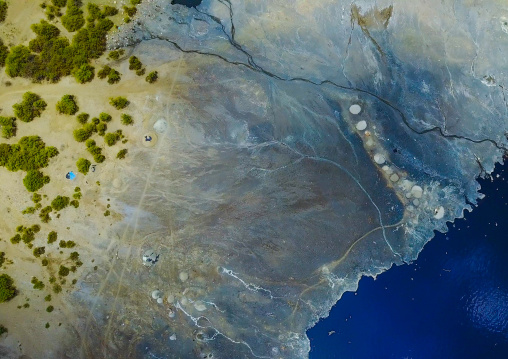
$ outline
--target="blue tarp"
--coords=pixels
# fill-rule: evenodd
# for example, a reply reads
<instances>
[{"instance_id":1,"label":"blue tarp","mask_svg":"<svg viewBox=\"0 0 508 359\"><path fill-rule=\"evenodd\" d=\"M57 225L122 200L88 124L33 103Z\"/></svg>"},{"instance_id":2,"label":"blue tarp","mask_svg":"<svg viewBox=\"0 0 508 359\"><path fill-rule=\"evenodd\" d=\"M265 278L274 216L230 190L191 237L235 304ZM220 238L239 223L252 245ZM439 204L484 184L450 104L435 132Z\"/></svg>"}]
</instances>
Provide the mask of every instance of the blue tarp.
<instances>
[{"instance_id":1,"label":"blue tarp","mask_svg":"<svg viewBox=\"0 0 508 359\"><path fill-rule=\"evenodd\" d=\"M71 180L75 179L76 175L75 176L74 172L71 171L66 174L66 178Z\"/></svg>"}]
</instances>

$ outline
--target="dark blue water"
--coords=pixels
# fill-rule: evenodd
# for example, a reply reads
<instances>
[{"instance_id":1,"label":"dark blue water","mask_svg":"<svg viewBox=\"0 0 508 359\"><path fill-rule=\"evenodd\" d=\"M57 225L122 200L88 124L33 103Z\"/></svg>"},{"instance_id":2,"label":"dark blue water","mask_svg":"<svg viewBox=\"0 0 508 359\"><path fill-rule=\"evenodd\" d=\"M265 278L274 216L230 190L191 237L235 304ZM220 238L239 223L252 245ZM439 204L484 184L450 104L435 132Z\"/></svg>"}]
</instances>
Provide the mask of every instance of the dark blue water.
<instances>
[{"instance_id":1,"label":"dark blue water","mask_svg":"<svg viewBox=\"0 0 508 359\"><path fill-rule=\"evenodd\" d=\"M172 4L179 4L184 5L188 7L196 7L201 4L202 0L172 0L171 3Z\"/></svg>"},{"instance_id":2,"label":"dark blue water","mask_svg":"<svg viewBox=\"0 0 508 359\"><path fill-rule=\"evenodd\" d=\"M475 210L449 226L449 232L445 234L438 233L432 241L425 246L417 261L412 264L393 268L378 276L377 280L362 278L357 293L346 293L332 310L329 317L321 321L307 333L311 342L310 359L335 358L347 359L406 358L489 359L508 358L508 165L498 166L493 176L495 181L481 179L482 191L486 196Z\"/></svg>"}]
</instances>

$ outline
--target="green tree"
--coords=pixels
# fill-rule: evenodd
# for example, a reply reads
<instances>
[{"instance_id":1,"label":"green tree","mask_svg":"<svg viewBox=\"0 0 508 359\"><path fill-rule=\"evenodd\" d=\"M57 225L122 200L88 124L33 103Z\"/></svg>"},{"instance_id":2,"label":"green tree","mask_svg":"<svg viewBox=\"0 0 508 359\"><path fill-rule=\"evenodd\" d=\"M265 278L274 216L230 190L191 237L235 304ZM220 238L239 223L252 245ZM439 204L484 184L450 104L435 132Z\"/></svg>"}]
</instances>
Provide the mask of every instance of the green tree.
<instances>
[{"instance_id":1,"label":"green tree","mask_svg":"<svg viewBox=\"0 0 508 359\"><path fill-rule=\"evenodd\" d=\"M67 0L67 10L65 14L61 17L62 25L70 32L74 32L78 30L84 26L85 22L84 15L83 17L83 12L80 8L81 2L80 0Z\"/></svg>"},{"instance_id":2,"label":"green tree","mask_svg":"<svg viewBox=\"0 0 508 359\"><path fill-rule=\"evenodd\" d=\"M127 114L122 114L121 116L121 120L122 124L127 125L132 125L134 122L133 117Z\"/></svg>"},{"instance_id":3,"label":"green tree","mask_svg":"<svg viewBox=\"0 0 508 359\"><path fill-rule=\"evenodd\" d=\"M139 70L142 68L142 64L140 60L135 56L131 56L129 59L129 69L132 70Z\"/></svg>"},{"instance_id":4,"label":"green tree","mask_svg":"<svg viewBox=\"0 0 508 359\"><path fill-rule=\"evenodd\" d=\"M51 0L54 6L61 7L65 7L67 4L67 0Z\"/></svg>"},{"instance_id":5,"label":"green tree","mask_svg":"<svg viewBox=\"0 0 508 359\"><path fill-rule=\"evenodd\" d=\"M16 117L1 117L0 115L0 119L1 133L2 137L8 139L15 136L17 131L16 121Z\"/></svg>"},{"instance_id":6,"label":"green tree","mask_svg":"<svg viewBox=\"0 0 508 359\"><path fill-rule=\"evenodd\" d=\"M145 79L147 83L153 83L157 81L158 77L158 73L157 71L153 71L148 74Z\"/></svg>"},{"instance_id":7,"label":"green tree","mask_svg":"<svg viewBox=\"0 0 508 359\"><path fill-rule=\"evenodd\" d=\"M75 96L71 95L64 95L61 100L57 103L56 108L58 112L62 114L73 115L77 113L79 109L78 104L77 106Z\"/></svg>"},{"instance_id":8,"label":"green tree","mask_svg":"<svg viewBox=\"0 0 508 359\"><path fill-rule=\"evenodd\" d=\"M85 113L79 113L81 114L77 115L77 121L81 124L86 124L89 118L89 114Z\"/></svg>"},{"instance_id":9,"label":"green tree","mask_svg":"<svg viewBox=\"0 0 508 359\"><path fill-rule=\"evenodd\" d=\"M127 99L128 98L123 97L119 96L121 97L111 98L110 99L109 103L117 109L119 110L122 109L126 108L130 103Z\"/></svg>"},{"instance_id":10,"label":"green tree","mask_svg":"<svg viewBox=\"0 0 508 359\"><path fill-rule=\"evenodd\" d=\"M45 254L45 247L37 247L33 249L33 254L35 257L39 257L43 254Z\"/></svg>"},{"instance_id":11,"label":"green tree","mask_svg":"<svg viewBox=\"0 0 508 359\"><path fill-rule=\"evenodd\" d=\"M53 231L52 231L48 234L48 238L47 243L50 244L56 241L58 237L57 232Z\"/></svg>"},{"instance_id":12,"label":"green tree","mask_svg":"<svg viewBox=\"0 0 508 359\"><path fill-rule=\"evenodd\" d=\"M8 275L6 274L1 274L0 277L0 303L8 301L16 296L17 292L13 279Z\"/></svg>"},{"instance_id":13,"label":"green tree","mask_svg":"<svg viewBox=\"0 0 508 359\"><path fill-rule=\"evenodd\" d=\"M22 102L14 104L13 107L15 116L24 122L30 122L36 117L40 117L42 113L46 108L47 104L40 96L34 93L30 92L26 92L23 96Z\"/></svg>"},{"instance_id":14,"label":"green tree","mask_svg":"<svg viewBox=\"0 0 508 359\"><path fill-rule=\"evenodd\" d=\"M26 188L29 192L33 192L37 191L41 188L46 184L50 182L50 180L49 176L46 176L41 172L37 170L29 170L23 180L23 183Z\"/></svg>"},{"instance_id":15,"label":"green tree","mask_svg":"<svg viewBox=\"0 0 508 359\"><path fill-rule=\"evenodd\" d=\"M118 14L118 9L114 7L107 5L105 7L104 5L103 14L105 16L113 16L117 14Z\"/></svg>"},{"instance_id":16,"label":"green tree","mask_svg":"<svg viewBox=\"0 0 508 359\"><path fill-rule=\"evenodd\" d=\"M73 133L74 139L78 142L83 142L90 138L92 135L93 134L92 131L90 131L84 128L80 128L73 131Z\"/></svg>"},{"instance_id":17,"label":"green tree","mask_svg":"<svg viewBox=\"0 0 508 359\"><path fill-rule=\"evenodd\" d=\"M9 50L7 46L5 46L1 38L0 40L0 67L1 67L5 66L5 62L7 57L9 53Z\"/></svg>"},{"instance_id":18,"label":"green tree","mask_svg":"<svg viewBox=\"0 0 508 359\"><path fill-rule=\"evenodd\" d=\"M4 21L5 21L7 14L8 5L7 4L4 0L0 0L0 23Z\"/></svg>"},{"instance_id":19,"label":"green tree","mask_svg":"<svg viewBox=\"0 0 508 359\"><path fill-rule=\"evenodd\" d=\"M74 71L74 76L79 83L84 84L84 83L92 81L94 77L94 72L95 68L92 66L88 64L82 64L79 68Z\"/></svg>"},{"instance_id":20,"label":"green tree","mask_svg":"<svg viewBox=\"0 0 508 359\"><path fill-rule=\"evenodd\" d=\"M99 119L102 121L107 123L111 121L112 120L112 116L106 113L102 112L101 114L100 112Z\"/></svg>"},{"instance_id":21,"label":"green tree","mask_svg":"<svg viewBox=\"0 0 508 359\"><path fill-rule=\"evenodd\" d=\"M105 143L109 146L113 146L119 139L119 137L117 133L107 133L106 135L105 133L104 139Z\"/></svg>"},{"instance_id":22,"label":"green tree","mask_svg":"<svg viewBox=\"0 0 508 359\"><path fill-rule=\"evenodd\" d=\"M70 271L69 268L66 267L62 265L60 265L59 272L58 271L59 276L64 277L68 275Z\"/></svg>"},{"instance_id":23,"label":"green tree","mask_svg":"<svg viewBox=\"0 0 508 359\"><path fill-rule=\"evenodd\" d=\"M88 160L84 158L79 158L76 164L78 171L84 174L85 175L87 174L91 165L91 162Z\"/></svg>"},{"instance_id":24,"label":"green tree","mask_svg":"<svg viewBox=\"0 0 508 359\"><path fill-rule=\"evenodd\" d=\"M56 211L59 211L65 208L69 205L70 199L70 198L66 196L61 196L59 195L53 199L51 203L51 207Z\"/></svg>"},{"instance_id":25,"label":"green tree","mask_svg":"<svg viewBox=\"0 0 508 359\"><path fill-rule=\"evenodd\" d=\"M108 75L108 83L110 84L114 84L118 83L121 79L121 73L114 69L110 69L110 71Z\"/></svg>"}]
</instances>

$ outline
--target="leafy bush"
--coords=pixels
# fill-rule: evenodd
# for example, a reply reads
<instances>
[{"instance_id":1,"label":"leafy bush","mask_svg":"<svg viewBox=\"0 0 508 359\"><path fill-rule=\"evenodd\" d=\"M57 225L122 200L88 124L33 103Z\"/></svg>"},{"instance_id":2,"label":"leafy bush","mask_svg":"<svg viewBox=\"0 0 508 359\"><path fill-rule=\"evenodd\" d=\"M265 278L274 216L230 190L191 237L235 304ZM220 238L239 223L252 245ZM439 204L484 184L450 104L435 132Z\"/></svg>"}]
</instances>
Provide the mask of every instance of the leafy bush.
<instances>
[{"instance_id":1,"label":"leafy bush","mask_svg":"<svg viewBox=\"0 0 508 359\"><path fill-rule=\"evenodd\" d=\"M106 135L105 133L104 139L105 143L109 146L113 146L119 139L119 137L117 133L107 133Z\"/></svg>"},{"instance_id":2,"label":"leafy bush","mask_svg":"<svg viewBox=\"0 0 508 359\"><path fill-rule=\"evenodd\" d=\"M92 136L93 132L91 131L89 131L84 128L80 128L73 131L73 135L75 140L78 142L83 142L90 138Z\"/></svg>"},{"instance_id":3,"label":"leafy bush","mask_svg":"<svg viewBox=\"0 0 508 359\"><path fill-rule=\"evenodd\" d=\"M60 265L59 272L58 271L59 276L64 277L68 275L70 271L69 268L66 267L62 265Z\"/></svg>"},{"instance_id":4,"label":"leafy bush","mask_svg":"<svg viewBox=\"0 0 508 359\"><path fill-rule=\"evenodd\" d=\"M130 0L131 5L135 6L140 4L142 1L143 0Z\"/></svg>"},{"instance_id":5,"label":"leafy bush","mask_svg":"<svg viewBox=\"0 0 508 359\"><path fill-rule=\"evenodd\" d=\"M127 149L123 149L118 152L116 157L118 158L116 159L124 159L126 155L128 152L128 150Z\"/></svg>"},{"instance_id":6,"label":"leafy bush","mask_svg":"<svg viewBox=\"0 0 508 359\"><path fill-rule=\"evenodd\" d=\"M50 244L56 241L58 237L58 236L57 232L53 231L52 231L48 234L48 238L47 243Z\"/></svg>"},{"instance_id":7,"label":"leafy bush","mask_svg":"<svg viewBox=\"0 0 508 359\"><path fill-rule=\"evenodd\" d=\"M49 294L45 296L44 299L47 303L48 302L51 301L52 297L51 298L51 294Z\"/></svg>"},{"instance_id":8,"label":"leafy bush","mask_svg":"<svg viewBox=\"0 0 508 359\"><path fill-rule=\"evenodd\" d=\"M145 79L147 83L153 83L157 81L158 77L158 73L157 71L153 71L148 74Z\"/></svg>"},{"instance_id":9,"label":"leafy bush","mask_svg":"<svg viewBox=\"0 0 508 359\"><path fill-rule=\"evenodd\" d=\"M79 253L75 251L73 252L71 252L70 255L70 259L74 261L77 261L79 258Z\"/></svg>"},{"instance_id":10,"label":"leafy bush","mask_svg":"<svg viewBox=\"0 0 508 359\"><path fill-rule=\"evenodd\" d=\"M107 65L105 65L102 69L98 71L97 75L100 79L104 79L108 76L112 69L112 68Z\"/></svg>"},{"instance_id":11,"label":"leafy bush","mask_svg":"<svg viewBox=\"0 0 508 359\"><path fill-rule=\"evenodd\" d=\"M106 123L102 122L98 124L97 127L98 134L101 136L104 136L106 129L107 131L107 127Z\"/></svg>"},{"instance_id":12,"label":"leafy bush","mask_svg":"<svg viewBox=\"0 0 508 359\"><path fill-rule=\"evenodd\" d=\"M100 112L99 118L101 121L106 122L110 122L112 120L112 116L106 113L102 112L101 114Z\"/></svg>"},{"instance_id":13,"label":"leafy bush","mask_svg":"<svg viewBox=\"0 0 508 359\"><path fill-rule=\"evenodd\" d=\"M79 201L75 200L72 200L70 203L70 205L74 207L74 208L78 208L79 206Z\"/></svg>"},{"instance_id":14,"label":"leafy bush","mask_svg":"<svg viewBox=\"0 0 508 359\"><path fill-rule=\"evenodd\" d=\"M45 247L37 247L33 249L33 254L35 257L39 257L43 254L45 253Z\"/></svg>"},{"instance_id":15,"label":"leafy bush","mask_svg":"<svg viewBox=\"0 0 508 359\"><path fill-rule=\"evenodd\" d=\"M124 54L124 50L122 49L118 49L120 50L116 50L110 51L109 55L108 53L108 58L112 60L117 60Z\"/></svg>"},{"instance_id":16,"label":"leafy bush","mask_svg":"<svg viewBox=\"0 0 508 359\"><path fill-rule=\"evenodd\" d=\"M50 182L50 180L49 176L46 176L41 172L37 170L29 170L23 180L23 183L26 188L29 192L34 192L38 190L44 186L46 184Z\"/></svg>"},{"instance_id":17,"label":"leafy bush","mask_svg":"<svg viewBox=\"0 0 508 359\"><path fill-rule=\"evenodd\" d=\"M90 139L85 142L87 143L85 143L87 148L93 147L96 146L96 142L92 139Z\"/></svg>"},{"instance_id":18,"label":"leafy bush","mask_svg":"<svg viewBox=\"0 0 508 359\"><path fill-rule=\"evenodd\" d=\"M61 7L65 7L67 4L67 0L51 0L54 6Z\"/></svg>"},{"instance_id":19,"label":"leafy bush","mask_svg":"<svg viewBox=\"0 0 508 359\"><path fill-rule=\"evenodd\" d=\"M114 69L111 69L108 75L108 83L110 84L114 84L118 83L121 79L121 73Z\"/></svg>"},{"instance_id":20,"label":"leafy bush","mask_svg":"<svg viewBox=\"0 0 508 359\"><path fill-rule=\"evenodd\" d=\"M98 154L94 155L94 161L98 163L103 163L105 160L105 156L101 154Z\"/></svg>"},{"instance_id":21,"label":"leafy bush","mask_svg":"<svg viewBox=\"0 0 508 359\"><path fill-rule=\"evenodd\" d=\"M101 19L103 16L100 10L100 7L95 4L91 3L88 3L87 8L89 16L89 18L92 21Z\"/></svg>"},{"instance_id":22,"label":"leafy bush","mask_svg":"<svg viewBox=\"0 0 508 359\"><path fill-rule=\"evenodd\" d=\"M83 12L80 8L80 0L68 0L67 6L67 10L64 16L61 17L62 25L70 32L74 32L78 30L84 26L85 22L84 15L83 17Z\"/></svg>"},{"instance_id":23,"label":"leafy bush","mask_svg":"<svg viewBox=\"0 0 508 359\"><path fill-rule=\"evenodd\" d=\"M7 11L8 7L6 2L2 0L0 0L0 23L6 20Z\"/></svg>"},{"instance_id":24,"label":"leafy bush","mask_svg":"<svg viewBox=\"0 0 508 359\"><path fill-rule=\"evenodd\" d=\"M31 281L32 284L34 289L42 290L45 286L43 282L39 280L35 277L33 277Z\"/></svg>"},{"instance_id":25,"label":"leafy bush","mask_svg":"<svg viewBox=\"0 0 508 359\"><path fill-rule=\"evenodd\" d=\"M70 198L66 196L61 196L59 195L53 199L51 203L51 207L56 211L59 211L65 208L69 205L70 199Z\"/></svg>"},{"instance_id":26,"label":"leafy bush","mask_svg":"<svg viewBox=\"0 0 508 359\"><path fill-rule=\"evenodd\" d=\"M123 6L124 13L128 14L127 15L127 16L132 17L137 13L137 8L135 6L131 7Z\"/></svg>"},{"instance_id":27,"label":"leafy bush","mask_svg":"<svg viewBox=\"0 0 508 359\"><path fill-rule=\"evenodd\" d=\"M8 301L16 296L17 292L13 279L8 275L6 274L1 274L0 277L0 303Z\"/></svg>"},{"instance_id":28,"label":"leafy bush","mask_svg":"<svg viewBox=\"0 0 508 359\"><path fill-rule=\"evenodd\" d=\"M46 206L45 208L41 209L41 211L39 213L39 217L40 217L42 222L44 223L48 223L51 219L50 214L52 211L52 207L50 206Z\"/></svg>"},{"instance_id":29,"label":"leafy bush","mask_svg":"<svg viewBox=\"0 0 508 359\"><path fill-rule=\"evenodd\" d=\"M16 134L17 129L16 122L15 123L16 119L15 117L1 117L0 115L0 119L1 133L2 137L8 139L15 136Z\"/></svg>"},{"instance_id":30,"label":"leafy bush","mask_svg":"<svg viewBox=\"0 0 508 359\"><path fill-rule=\"evenodd\" d=\"M127 99L128 98L123 97L119 96L121 97L111 98L110 99L109 103L117 109L119 110L122 109L126 108L130 103Z\"/></svg>"},{"instance_id":31,"label":"leafy bush","mask_svg":"<svg viewBox=\"0 0 508 359\"><path fill-rule=\"evenodd\" d=\"M122 124L127 125L132 125L134 122L132 116L131 116L127 114L122 114L121 116L121 120Z\"/></svg>"},{"instance_id":32,"label":"leafy bush","mask_svg":"<svg viewBox=\"0 0 508 359\"><path fill-rule=\"evenodd\" d=\"M14 236L10 238L10 242L13 244L18 244L21 240L21 235L19 234L18 234L14 235Z\"/></svg>"},{"instance_id":33,"label":"leafy bush","mask_svg":"<svg viewBox=\"0 0 508 359\"><path fill-rule=\"evenodd\" d=\"M51 313L54 309L55 308L51 305L47 307L46 310L48 313Z\"/></svg>"},{"instance_id":34,"label":"leafy bush","mask_svg":"<svg viewBox=\"0 0 508 359\"><path fill-rule=\"evenodd\" d=\"M142 64L140 60L135 56L131 56L129 59L129 69L132 70L139 70L142 68Z\"/></svg>"},{"instance_id":35,"label":"leafy bush","mask_svg":"<svg viewBox=\"0 0 508 359\"><path fill-rule=\"evenodd\" d=\"M91 165L91 162L88 160L84 158L79 158L76 164L78 171L84 174L85 175L87 174Z\"/></svg>"},{"instance_id":36,"label":"leafy bush","mask_svg":"<svg viewBox=\"0 0 508 359\"><path fill-rule=\"evenodd\" d=\"M118 14L118 9L114 7L106 5L105 7L104 5L103 14L105 16L113 16L117 14Z\"/></svg>"},{"instance_id":37,"label":"leafy bush","mask_svg":"<svg viewBox=\"0 0 508 359\"><path fill-rule=\"evenodd\" d=\"M0 252L0 267L3 266L3 265L5 261L5 252Z\"/></svg>"},{"instance_id":38,"label":"leafy bush","mask_svg":"<svg viewBox=\"0 0 508 359\"><path fill-rule=\"evenodd\" d=\"M57 103L56 107L57 111L61 114L73 115L78 112L79 108L76 103L75 96L71 95L64 95L61 100Z\"/></svg>"},{"instance_id":39,"label":"leafy bush","mask_svg":"<svg viewBox=\"0 0 508 359\"><path fill-rule=\"evenodd\" d=\"M73 74L77 81L78 82L82 84L89 82L93 80L95 74L94 73L95 68L92 66L88 64L82 64L78 69L74 70Z\"/></svg>"},{"instance_id":40,"label":"leafy bush","mask_svg":"<svg viewBox=\"0 0 508 359\"><path fill-rule=\"evenodd\" d=\"M7 46L5 46L1 38L0 40L0 67L6 66L5 65L5 61L7 56L9 52L9 50Z\"/></svg>"},{"instance_id":41,"label":"leafy bush","mask_svg":"<svg viewBox=\"0 0 508 359\"><path fill-rule=\"evenodd\" d=\"M17 118L24 122L30 122L36 117L40 117L42 113L46 108L47 104L40 96L34 93L30 92L26 92L23 96L22 102L13 105L14 113Z\"/></svg>"},{"instance_id":42,"label":"leafy bush","mask_svg":"<svg viewBox=\"0 0 508 359\"><path fill-rule=\"evenodd\" d=\"M72 248L76 246L75 242L68 240L70 241L63 241L63 240L59 242L59 246L62 248Z\"/></svg>"},{"instance_id":43,"label":"leafy bush","mask_svg":"<svg viewBox=\"0 0 508 359\"><path fill-rule=\"evenodd\" d=\"M89 114L85 113L81 113L77 116L77 121L81 124L83 124L87 123L87 122L89 118Z\"/></svg>"},{"instance_id":44,"label":"leafy bush","mask_svg":"<svg viewBox=\"0 0 508 359\"><path fill-rule=\"evenodd\" d=\"M52 20L56 17L61 17L62 15L62 14L59 7L52 5L47 5L45 9L45 12L47 19L51 21Z\"/></svg>"},{"instance_id":45,"label":"leafy bush","mask_svg":"<svg viewBox=\"0 0 508 359\"><path fill-rule=\"evenodd\" d=\"M141 69L136 71L136 75L139 76L143 76L145 74L146 70L147 69L143 68Z\"/></svg>"},{"instance_id":46,"label":"leafy bush","mask_svg":"<svg viewBox=\"0 0 508 359\"><path fill-rule=\"evenodd\" d=\"M60 293L62 291L62 287L58 284L54 284L53 287L53 292L56 294Z\"/></svg>"}]
</instances>

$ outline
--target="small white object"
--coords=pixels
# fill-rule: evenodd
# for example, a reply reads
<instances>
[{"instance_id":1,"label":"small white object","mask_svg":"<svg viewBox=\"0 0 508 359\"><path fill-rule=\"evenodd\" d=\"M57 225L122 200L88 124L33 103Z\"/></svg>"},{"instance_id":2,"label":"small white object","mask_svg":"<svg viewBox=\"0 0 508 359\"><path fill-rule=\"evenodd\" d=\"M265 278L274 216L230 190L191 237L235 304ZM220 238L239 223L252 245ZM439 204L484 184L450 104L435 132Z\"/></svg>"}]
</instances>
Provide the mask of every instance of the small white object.
<instances>
[{"instance_id":1,"label":"small white object","mask_svg":"<svg viewBox=\"0 0 508 359\"><path fill-rule=\"evenodd\" d=\"M170 318L174 318L175 316L175 311L173 309L169 309L168 315Z\"/></svg>"},{"instance_id":2,"label":"small white object","mask_svg":"<svg viewBox=\"0 0 508 359\"><path fill-rule=\"evenodd\" d=\"M413 186L411 190L411 194L416 198L418 199L422 197L423 193L423 191L422 187L421 187L417 185Z\"/></svg>"},{"instance_id":3,"label":"small white object","mask_svg":"<svg viewBox=\"0 0 508 359\"><path fill-rule=\"evenodd\" d=\"M385 157L381 154L378 153L374 155L374 160L376 163L381 165L381 164L385 163L386 160Z\"/></svg>"},{"instance_id":4,"label":"small white object","mask_svg":"<svg viewBox=\"0 0 508 359\"><path fill-rule=\"evenodd\" d=\"M361 106L357 104L354 104L350 106L349 110L351 114L356 115L360 113L361 111Z\"/></svg>"},{"instance_id":5,"label":"small white object","mask_svg":"<svg viewBox=\"0 0 508 359\"><path fill-rule=\"evenodd\" d=\"M188 299L184 296L183 296L180 301L182 305L187 305L188 303Z\"/></svg>"},{"instance_id":6,"label":"small white object","mask_svg":"<svg viewBox=\"0 0 508 359\"><path fill-rule=\"evenodd\" d=\"M356 129L359 131L364 131L367 127L367 122L364 120L359 121L356 125Z\"/></svg>"},{"instance_id":7,"label":"small white object","mask_svg":"<svg viewBox=\"0 0 508 359\"><path fill-rule=\"evenodd\" d=\"M161 294L162 293L158 290L153 290L155 291L152 291L151 295L153 299L157 299L160 298Z\"/></svg>"},{"instance_id":8,"label":"small white object","mask_svg":"<svg viewBox=\"0 0 508 359\"><path fill-rule=\"evenodd\" d=\"M399 180L399 176L395 173L390 176L390 180L393 182L397 182Z\"/></svg>"},{"instance_id":9,"label":"small white object","mask_svg":"<svg viewBox=\"0 0 508 359\"><path fill-rule=\"evenodd\" d=\"M414 199L413 201L413 205L415 206L419 206L420 203L418 199Z\"/></svg>"},{"instance_id":10,"label":"small white object","mask_svg":"<svg viewBox=\"0 0 508 359\"><path fill-rule=\"evenodd\" d=\"M168 295L167 298L167 302L169 303L173 303L175 299L174 296L175 295Z\"/></svg>"},{"instance_id":11,"label":"small white object","mask_svg":"<svg viewBox=\"0 0 508 359\"><path fill-rule=\"evenodd\" d=\"M434 218L439 219L443 218L445 213L444 207L442 205L434 210Z\"/></svg>"},{"instance_id":12,"label":"small white object","mask_svg":"<svg viewBox=\"0 0 508 359\"><path fill-rule=\"evenodd\" d=\"M189 278L188 273L184 272L181 272L179 275L179 279L183 282L185 282L188 278L188 276Z\"/></svg>"},{"instance_id":13,"label":"small white object","mask_svg":"<svg viewBox=\"0 0 508 359\"><path fill-rule=\"evenodd\" d=\"M158 305L159 304L162 304L163 302L163 300L160 296L157 300Z\"/></svg>"},{"instance_id":14,"label":"small white object","mask_svg":"<svg viewBox=\"0 0 508 359\"><path fill-rule=\"evenodd\" d=\"M177 339L176 334L172 334L169 338L171 341L175 341Z\"/></svg>"}]
</instances>

